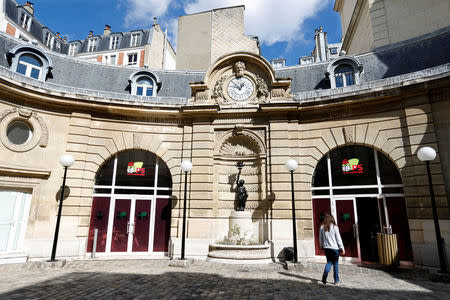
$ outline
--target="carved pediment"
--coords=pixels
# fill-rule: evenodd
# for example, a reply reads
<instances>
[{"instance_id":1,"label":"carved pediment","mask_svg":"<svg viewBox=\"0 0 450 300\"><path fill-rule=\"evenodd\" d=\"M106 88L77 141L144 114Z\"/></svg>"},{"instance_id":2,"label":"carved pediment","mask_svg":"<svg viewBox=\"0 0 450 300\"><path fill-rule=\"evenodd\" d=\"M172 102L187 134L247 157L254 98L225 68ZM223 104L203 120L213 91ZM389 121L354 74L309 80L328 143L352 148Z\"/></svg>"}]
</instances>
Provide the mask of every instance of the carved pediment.
<instances>
[{"instance_id":1,"label":"carved pediment","mask_svg":"<svg viewBox=\"0 0 450 300\"><path fill-rule=\"evenodd\" d=\"M205 75L204 83L190 83L193 96L189 103L203 105L207 104L218 105L222 107L240 107L257 106L261 103L266 103L272 101L292 101L292 95L290 95L291 79L277 79L271 65L262 57L253 53L245 52L237 52L220 57L211 67Z\"/></svg>"}]
</instances>

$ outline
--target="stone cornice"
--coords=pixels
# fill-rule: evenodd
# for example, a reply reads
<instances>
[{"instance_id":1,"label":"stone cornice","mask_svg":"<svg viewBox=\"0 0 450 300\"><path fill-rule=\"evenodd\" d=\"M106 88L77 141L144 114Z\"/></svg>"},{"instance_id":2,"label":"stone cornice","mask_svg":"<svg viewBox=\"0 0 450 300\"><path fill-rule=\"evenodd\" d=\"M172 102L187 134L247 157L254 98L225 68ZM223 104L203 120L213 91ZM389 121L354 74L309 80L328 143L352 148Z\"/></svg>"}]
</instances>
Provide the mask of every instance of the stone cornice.
<instances>
[{"instance_id":1,"label":"stone cornice","mask_svg":"<svg viewBox=\"0 0 450 300\"><path fill-rule=\"evenodd\" d=\"M10 163L0 163L0 175L9 176L30 177L44 178L48 178L50 176L51 172L50 170L44 169L33 168L18 166L11 165Z\"/></svg>"}]
</instances>

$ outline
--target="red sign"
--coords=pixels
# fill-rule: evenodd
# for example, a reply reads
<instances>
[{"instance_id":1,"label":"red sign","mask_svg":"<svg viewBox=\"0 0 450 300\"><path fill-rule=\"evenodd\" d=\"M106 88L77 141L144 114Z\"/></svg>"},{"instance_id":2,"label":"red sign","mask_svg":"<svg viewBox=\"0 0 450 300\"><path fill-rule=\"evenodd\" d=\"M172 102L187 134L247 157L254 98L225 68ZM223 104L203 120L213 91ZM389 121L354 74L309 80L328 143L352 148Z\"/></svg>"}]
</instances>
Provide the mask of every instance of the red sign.
<instances>
[{"instance_id":1,"label":"red sign","mask_svg":"<svg viewBox=\"0 0 450 300\"><path fill-rule=\"evenodd\" d=\"M359 159L355 158L351 158L353 159L344 159L342 162L342 168L343 174L362 174L363 172L363 168L362 164L359 163Z\"/></svg>"},{"instance_id":2,"label":"red sign","mask_svg":"<svg viewBox=\"0 0 450 300\"><path fill-rule=\"evenodd\" d=\"M127 175L134 176L145 176L145 168L143 168L143 162L136 162L130 161L127 168Z\"/></svg>"}]
</instances>

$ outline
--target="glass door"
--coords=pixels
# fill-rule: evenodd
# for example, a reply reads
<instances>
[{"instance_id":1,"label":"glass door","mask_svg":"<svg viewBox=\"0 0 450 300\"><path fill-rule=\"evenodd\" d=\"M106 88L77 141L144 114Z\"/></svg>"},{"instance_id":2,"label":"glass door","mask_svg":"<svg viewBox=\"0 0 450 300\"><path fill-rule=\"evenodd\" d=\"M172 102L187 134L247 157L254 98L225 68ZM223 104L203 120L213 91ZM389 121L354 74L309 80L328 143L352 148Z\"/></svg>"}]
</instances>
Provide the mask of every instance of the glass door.
<instances>
[{"instance_id":1,"label":"glass door","mask_svg":"<svg viewBox=\"0 0 450 300\"><path fill-rule=\"evenodd\" d=\"M340 232L342 239L346 252L345 257L353 257L360 258L359 251L358 231L357 222L357 217L355 207L355 199L335 199L336 215L336 221L339 227Z\"/></svg>"},{"instance_id":2,"label":"glass door","mask_svg":"<svg viewBox=\"0 0 450 300\"><path fill-rule=\"evenodd\" d=\"M16 252L22 250L26 230L31 200L31 194L11 191L0 191L0 253L5 252Z\"/></svg>"},{"instance_id":3,"label":"glass door","mask_svg":"<svg viewBox=\"0 0 450 300\"><path fill-rule=\"evenodd\" d=\"M118 198L114 200L114 212L110 218L110 246L110 252L122 252L126 253L135 252L149 252L150 231L152 216L151 212L152 208L152 203L151 199L139 199L139 196L133 196L127 199L120 199Z\"/></svg>"}]
</instances>

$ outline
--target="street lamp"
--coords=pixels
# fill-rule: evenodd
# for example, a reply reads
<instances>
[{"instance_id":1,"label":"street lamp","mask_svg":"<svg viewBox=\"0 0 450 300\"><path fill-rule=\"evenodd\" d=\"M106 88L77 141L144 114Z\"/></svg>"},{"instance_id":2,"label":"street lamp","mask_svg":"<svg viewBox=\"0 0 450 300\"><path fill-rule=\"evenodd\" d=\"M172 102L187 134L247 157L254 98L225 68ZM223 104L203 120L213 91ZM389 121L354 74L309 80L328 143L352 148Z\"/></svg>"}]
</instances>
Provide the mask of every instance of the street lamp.
<instances>
[{"instance_id":1,"label":"street lamp","mask_svg":"<svg viewBox=\"0 0 450 300\"><path fill-rule=\"evenodd\" d=\"M441 273L448 273L448 264L445 257L443 240L441 236L438 217L437 212L434 193L432 183L432 179L430 169L430 162L436 158L436 152L433 148L429 147L423 147L418 150L417 155L419 160L426 163L429 186L432 208L435 231L438 250L439 259L440 263Z\"/></svg>"},{"instance_id":2,"label":"street lamp","mask_svg":"<svg viewBox=\"0 0 450 300\"><path fill-rule=\"evenodd\" d=\"M286 162L285 166L287 170L291 173L291 182L292 202L292 212L293 236L294 254L293 263L298 263L297 246L297 241L296 224L295 219L296 221L295 212L294 189L294 180L293 173L298 167L298 162L292 159L290 159Z\"/></svg>"},{"instance_id":3,"label":"street lamp","mask_svg":"<svg viewBox=\"0 0 450 300\"><path fill-rule=\"evenodd\" d=\"M187 176L188 172L192 170L192 163L188 160L186 160L181 163L181 168L182 170L185 174L185 180L184 195L183 216L182 236L181 255L181 260L185 260L185 236L186 216L186 208L187 188Z\"/></svg>"},{"instance_id":4,"label":"street lamp","mask_svg":"<svg viewBox=\"0 0 450 300\"><path fill-rule=\"evenodd\" d=\"M60 199L60 202L58 212L56 225L53 243L51 258L48 262L55 262L56 251L59 232L60 222L62 210L64 193L65 188L65 184L67 172L67 168L73 165L74 163L74 157L70 155L66 154L60 157L60 163L64 168L64 174L62 188Z\"/></svg>"}]
</instances>

